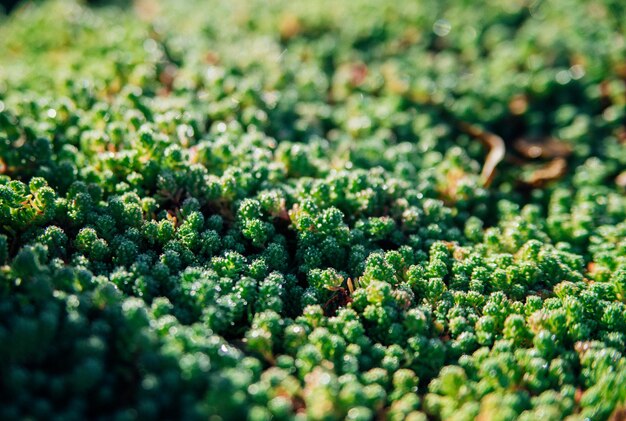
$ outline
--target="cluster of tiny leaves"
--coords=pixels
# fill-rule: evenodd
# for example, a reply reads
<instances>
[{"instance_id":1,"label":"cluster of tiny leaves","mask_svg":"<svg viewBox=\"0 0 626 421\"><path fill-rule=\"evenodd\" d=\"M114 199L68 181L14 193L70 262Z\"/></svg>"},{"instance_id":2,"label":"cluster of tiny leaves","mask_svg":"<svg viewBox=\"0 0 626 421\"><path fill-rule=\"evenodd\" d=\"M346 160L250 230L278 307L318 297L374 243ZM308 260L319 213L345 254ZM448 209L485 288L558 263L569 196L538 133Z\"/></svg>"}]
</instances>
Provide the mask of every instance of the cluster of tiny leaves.
<instances>
[{"instance_id":1,"label":"cluster of tiny leaves","mask_svg":"<svg viewBox=\"0 0 626 421\"><path fill-rule=\"evenodd\" d=\"M626 28L626 4L616 0L495 1L477 2L403 1L201 1L147 0L88 4L70 0L25 3L0 21L0 419L97 420L173 419L192 420L452 420L618 419L626 400ZM480 173L490 149L467 125L502 137L506 152L489 184Z\"/></svg>"}]
</instances>

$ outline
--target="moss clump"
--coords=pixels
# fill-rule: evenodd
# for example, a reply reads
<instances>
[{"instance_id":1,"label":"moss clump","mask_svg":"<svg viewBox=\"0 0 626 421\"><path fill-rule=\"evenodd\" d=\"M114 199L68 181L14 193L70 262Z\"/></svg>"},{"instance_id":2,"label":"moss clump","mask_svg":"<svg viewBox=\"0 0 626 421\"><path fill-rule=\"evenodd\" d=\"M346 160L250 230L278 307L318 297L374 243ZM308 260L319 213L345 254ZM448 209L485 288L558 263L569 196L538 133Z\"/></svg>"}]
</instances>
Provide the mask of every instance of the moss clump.
<instances>
[{"instance_id":1,"label":"moss clump","mask_svg":"<svg viewBox=\"0 0 626 421\"><path fill-rule=\"evenodd\" d=\"M153 419L348 420L599 419L621 413L626 397L626 82L625 6L615 1L488 2L480 7L471 2L279 1L198 1L148 0L91 6L70 0L26 3L0 22L0 419Z\"/></svg>"}]
</instances>

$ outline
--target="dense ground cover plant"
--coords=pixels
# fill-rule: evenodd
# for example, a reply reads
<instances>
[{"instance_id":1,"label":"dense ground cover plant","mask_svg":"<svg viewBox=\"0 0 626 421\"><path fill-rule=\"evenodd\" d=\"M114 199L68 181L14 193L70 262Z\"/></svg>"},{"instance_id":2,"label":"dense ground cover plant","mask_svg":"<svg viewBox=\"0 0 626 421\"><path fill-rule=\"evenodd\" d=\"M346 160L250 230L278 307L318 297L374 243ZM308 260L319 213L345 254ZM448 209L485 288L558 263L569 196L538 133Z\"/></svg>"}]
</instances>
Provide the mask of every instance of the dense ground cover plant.
<instances>
[{"instance_id":1,"label":"dense ground cover plant","mask_svg":"<svg viewBox=\"0 0 626 421\"><path fill-rule=\"evenodd\" d=\"M626 399L626 36L624 3L610 0L490 1L478 8L475 2L275 1L140 1L107 6L55 1L24 5L0 23L0 419L86 419L415 420L606 419L620 414Z\"/></svg>"}]
</instances>

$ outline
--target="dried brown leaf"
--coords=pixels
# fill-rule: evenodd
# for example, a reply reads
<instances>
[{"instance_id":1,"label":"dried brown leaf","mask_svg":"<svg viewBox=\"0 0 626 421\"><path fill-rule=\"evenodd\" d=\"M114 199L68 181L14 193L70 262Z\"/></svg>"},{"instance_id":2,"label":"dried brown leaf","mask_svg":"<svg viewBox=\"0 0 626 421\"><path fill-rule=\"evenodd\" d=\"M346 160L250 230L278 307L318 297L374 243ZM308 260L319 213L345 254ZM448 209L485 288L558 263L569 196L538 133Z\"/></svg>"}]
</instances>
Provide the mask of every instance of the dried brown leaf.
<instances>
[{"instance_id":1,"label":"dried brown leaf","mask_svg":"<svg viewBox=\"0 0 626 421\"><path fill-rule=\"evenodd\" d=\"M609 421L626 421L626 406L621 405L615 408L613 412L609 417Z\"/></svg>"},{"instance_id":2,"label":"dried brown leaf","mask_svg":"<svg viewBox=\"0 0 626 421\"><path fill-rule=\"evenodd\" d=\"M530 159L543 158L549 159L554 158L561 158L569 156L572 152L572 146L561 140L552 137L542 138L533 138L523 137L516 140L513 145L515 150L525 157Z\"/></svg>"},{"instance_id":3,"label":"dried brown leaf","mask_svg":"<svg viewBox=\"0 0 626 421\"><path fill-rule=\"evenodd\" d=\"M482 168L481 177L484 186L487 187L491 184L495 175L495 170L497 166L504 158L506 151L505 143L501 137L493 133L487 131L479 127L467 123L461 122L459 125L462 130L471 136L481 140L489 149L488 153Z\"/></svg>"},{"instance_id":4,"label":"dried brown leaf","mask_svg":"<svg viewBox=\"0 0 626 421\"><path fill-rule=\"evenodd\" d=\"M563 158L556 158L534 171L526 181L526 183L534 187L538 187L550 181L557 180L565 174L567 167L567 161Z\"/></svg>"},{"instance_id":5,"label":"dried brown leaf","mask_svg":"<svg viewBox=\"0 0 626 421\"><path fill-rule=\"evenodd\" d=\"M626 171L622 171L616 178L615 181L618 187L625 188L626 188Z\"/></svg>"}]
</instances>

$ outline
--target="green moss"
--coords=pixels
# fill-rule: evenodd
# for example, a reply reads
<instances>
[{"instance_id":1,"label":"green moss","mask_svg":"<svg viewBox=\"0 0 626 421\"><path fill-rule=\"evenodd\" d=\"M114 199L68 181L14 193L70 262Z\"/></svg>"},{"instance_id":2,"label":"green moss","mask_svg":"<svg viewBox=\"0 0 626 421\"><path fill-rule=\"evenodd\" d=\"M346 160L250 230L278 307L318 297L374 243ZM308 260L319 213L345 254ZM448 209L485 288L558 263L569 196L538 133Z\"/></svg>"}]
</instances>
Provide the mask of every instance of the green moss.
<instances>
[{"instance_id":1,"label":"green moss","mask_svg":"<svg viewBox=\"0 0 626 421\"><path fill-rule=\"evenodd\" d=\"M332 420L608 418L626 404L626 214L624 122L626 101L624 5L614 1L557 0L550 2L420 2L243 0L202 2L165 0L88 4L72 0L27 3L0 20L0 401L0 419L299 419ZM489 175L490 148L501 139L506 156Z\"/></svg>"}]
</instances>

